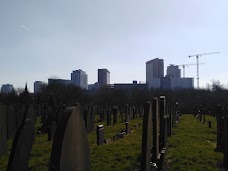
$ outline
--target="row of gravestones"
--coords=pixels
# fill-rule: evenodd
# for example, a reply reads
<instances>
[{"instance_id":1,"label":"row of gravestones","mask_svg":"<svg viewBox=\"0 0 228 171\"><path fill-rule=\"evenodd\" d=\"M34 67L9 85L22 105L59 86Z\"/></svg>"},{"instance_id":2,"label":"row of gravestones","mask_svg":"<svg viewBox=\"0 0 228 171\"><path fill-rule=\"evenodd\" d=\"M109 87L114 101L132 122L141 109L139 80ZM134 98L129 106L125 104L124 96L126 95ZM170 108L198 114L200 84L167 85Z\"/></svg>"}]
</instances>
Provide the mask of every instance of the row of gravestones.
<instances>
[{"instance_id":1,"label":"row of gravestones","mask_svg":"<svg viewBox=\"0 0 228 171\"><path fill-rule=\"evenodd\" d=\"M175 108L166 106L166 101L165 96L160 96L160 99L156 98L153 99L153 102L149 102L145 104L144 111L143 125L142 146L142 150L141 167L140 171L152 171L161 170L166 151L167 141L168 136L172 136L172 130L175 124L179 123L179 118L180 114L178 109L177 107Z\"/></svg>"},{"instance_id":2,"label":"row of gravestones","mask_svg":"<svg viewBox=\"0 0 228 171\"><path fill-rule=\"evenodd\" d=\"M35 111L33 110L33 106L29 105L31 106L25 107L24 104L21 108L17 109L12 105L8 106L8 107L4 105L0 105L0 156L5 155L7 152L7 140L10 139L14 138L14 137L16 133L21 127L21 126L27 117L28 118L30 119L34 129L33 130L35 129L35 125L36 119Z\"/></svg>"},{"instance_id":3,"label":"row of gravestones","mask_svg":"<svg viewBox=\"0 0 228 171\"><path fill-rule=\"evenodd\" d=\"M82 115L80 111L80 107L68 107L65 111L61 113L59 117L59 121L55 136L53 142L51 154L49 170L90 170L89 152L89 148L87 134L85 126ZM28 170L28 165L33 143L34 143L35 119L35 113L32 106L26 108L23 121L17 130L14 137L7 168L7 171L18 170ZM2 106L0 107L1 125L7 122L3 122L4 118L6 121L6 107ZM7 150L6 146L6 142L1 141L1 152ZM4 135L1 128L1 139L5 135L5 140L7 140L6 133Z\"/></svg>"},{"instance_id":4,"label":"row of gravestones","mask_svg":"<svg viewBox=\"0 0 228 171\"><path fill-rule=\"evenodd\" d=\"M206 108L204 108L201 104L200 107L197 107L197 105L194 105L193 109L193 113L194 117L198 119L200 122L205 123L206 121L206 115L207 111L206 113Z\"/></svg>"},{"instance_id":5,"label":"row of gravestones","mask_svg":"<svg viewBox=\"0 0 228 171\"><path fill-rule=\"evenodd\" d=\"M223 152L224 154L224 168L227 169L228 169L228 109L223 107L220 105L219 104L216 108L217 127L217 144L216 151Z\"/></svg>"}]
</instances>

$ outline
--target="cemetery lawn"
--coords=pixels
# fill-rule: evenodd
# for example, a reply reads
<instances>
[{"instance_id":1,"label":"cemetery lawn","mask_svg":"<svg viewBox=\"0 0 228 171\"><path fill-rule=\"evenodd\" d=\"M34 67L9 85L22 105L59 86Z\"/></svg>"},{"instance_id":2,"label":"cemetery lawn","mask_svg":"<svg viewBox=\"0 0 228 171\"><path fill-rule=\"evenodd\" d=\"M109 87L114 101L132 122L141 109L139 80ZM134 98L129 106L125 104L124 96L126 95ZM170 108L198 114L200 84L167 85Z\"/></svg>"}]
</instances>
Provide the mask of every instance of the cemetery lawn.
<instances>
[{"instance_id":1,"label":"cemetery lawn","mask_svg":"<svg viewBox=\"0 0 228 171\"><path fill-rule=\"evenodd\" d=\"M163 170L174 171L178 170L181 171L211 171L222 170L223 157L223 153L215 152L216 146L217 133L216 124L216 119L210 116L206 116L206 121L212 121L212 128L208 128L208 122L204 123L199 122L193 115L183 115L179 123L174 128L172 137L169 137L168 142L168 150L165 159L165 166Z\"/></svg>"},{"instance_id":2,"label":"cemetery lawn","mask_svg":"<svg viewBox=\"0 0 228 171\"><path fill-rule=\"evenodd\" d=\"M140 169L140 162L142 134L142 126L143 118L138 118L129 122L131 130L133 130L131 134L125 136L125 138L111 142L110 144L105 144L101 146L96 146L96 131L95 131L88 135L89 144L90 148L90 155L91 171L131 171L135 169ZM47 171L49 163L51 153L52 141L47 142L47 134L40 134L42 135L35 134L35 142L32 148L32 151L29 163L29 170L42 170ZM105 129L104 131L105 139L109 139L112 140L113 136L121 132L121 130L125 130L125 123L121 123L120 123L119 119L117 124L108 126L103 122L95 123L95 129L97 124L103 124ZM6 171L7 167L10 151L12 143L12 140L8 140L8 149L9 153L7 155L0 157L0 171ZM36 124L36 127L41 127L40 118L39 117ZM139 126L135 127L135 125L136 124Z\"/></svg>"}]
</instances>

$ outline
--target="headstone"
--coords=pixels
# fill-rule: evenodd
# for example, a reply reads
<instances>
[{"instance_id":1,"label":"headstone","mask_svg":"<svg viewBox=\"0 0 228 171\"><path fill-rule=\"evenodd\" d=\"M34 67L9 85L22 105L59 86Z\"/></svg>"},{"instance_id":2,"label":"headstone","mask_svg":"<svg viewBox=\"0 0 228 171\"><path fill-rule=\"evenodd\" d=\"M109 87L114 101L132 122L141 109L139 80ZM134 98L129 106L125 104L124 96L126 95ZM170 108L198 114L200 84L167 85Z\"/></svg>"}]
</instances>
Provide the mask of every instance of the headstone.
<instances>
[{"instance_id":1,"label":"headstone","mask_svg":"<svg viewBox=\"0 0 228 171\"><path fill-rule=\"evenodd\" d=\"M224 118L222 113L222 109L221 105L218 105L216 109L217 125L217 146L216 150L219 151L223 151L223 140L224 136L223 138L224 128Z\"/></svg>"},{"instance_id":2,"label":"headstone","mask_svg":"<svg viewBox=\"0 0 228 171\"><path fill-rule=\"evenodd\" d=\"M160 120L160 151L162 151L162 149L166 147L167 141L167 125L165 113L165 96L160 96L159 106Z\"/></svg>"},{"instance_id":3,"label":"headstone","mask_svg":"<svg viewBox=\"0 0 228 171\"><path fill-rule=\"evenodd\" d=\"M110 111L107 111L107 124L108 126L111 125L111 116Z\"/></svg>"},{"instance_id":4,"label":"headstone","mask_svg":"<svg viewBox=\"0 0 228 171\"><path fill-rule=\"evenodd\" d=\"M133 119L136 119L136 107L133 107Z\"/></svg>"},{"instance_id":5,"label":"headstone","mask_svg":"<svg viewBox=\"0 0 228 171\"><path fill-rule=\"evenodd\" d=\"M113 109L113 124L117 124L118 114L118 110L117 106L114 106Z\"/></svg>"},{"instance_id":6,"label":"headstone","mask_svg":"<svg viewBox=\"0 0 228 171\"><path fill-rule=\"evenodd\" d=\"M0 156L5 155L7 152L7 120L6 116L7 108L6 106L0 105Z\"/></svg>"},{"instance_id":7,"label":"headstone","mask_svg":"<svg viewBox=\"0 0 228 171\"><path fill-rule=\"evenodd\" d=\"M48 126L48 141L50 141L54 139L55 134L57 126L56 122L54 120L51 125Z\"/></svg>"},{"instance_id":8,"label":"headstone","mask_svg":"<svg viewBox=\"0 0 228 171\"><path fill-rule=\"evenodd\" d=\"M143 121L143 127L142 144L142 149L141 166L141 171L150 171L151 167L151 162L150 164L151 158L151 153L152 135L152 106L150 102L147 102L147 104L145 104L144 116Z\"/></svg>"},{"instance_id":9,"label":"headstone","mask_svg":"<svg viewBox=\"0 0 228 171\"><path fill-rule=\"evenodd\" d=\"M16 124L16 116L17 118L16 113L16 111L14 106L12 105L10 105L7 110L7 135L8 139L12 139L14 136L16 132L17 127Z\"/></svg>"},{"instance_id":10,"label":"headstone","mask_svg":"<svg viewBox=\"0 0 228 171\"><path fill-rule=\"evenodd\" d=\"M208 127L211 128L212 128L212 122L210 120L208 123Z\"/></svg>"},{"instance_id":11,"label":"headstone","mask_svg":"<svg viewBox=\"0 0 228 171\"><path fill-rule=\"evenodd\" d=\"M89 150L88 139L86 130L80 110L76 107L68 107L60 116L60 121L58 126L56 132L53 142L50 161L50 166L49 170L55 171L59 171L72 170L72 171L83 170L89 171L90 169Z\"/></svg>"},{"instance_id":12,"label":"headstone","mask_svg":"<svg viewBox=\"0 0 228 171\"><path fill-rule=\"evenodd\" d=\"M17 129L22 125L25 118L25 109L26 111L24 104L22 107L18 109L17 114Z\"/></svg>"},{"instance_id":13,"label":"headstone","mask_svg":"<svg viewBox=\"0 0 228 171\"><path fill-rule=\"evenodd\" d=\"M130 106L126 105L125 110L125 122L128 122L130 120L129 117L129 107Z\"/></svg>"},{"instance_id":14,"label":"headstone","mask_svg":"<svg viewBox=\"0 0 228 171\"><path fill-rule=\"evenodd\" d=\"M104 141L104 126L102 125L98 125L97 128L97 145L103 145Z\"/></svg>"},{"instance_id":15,"label":"headstone","mask_svg":"<svg viewBox=\"0 0 228 171\"><path fill-rule=\"evenodd\" d=\"M24 170L24 171L28 170L28 165L31 152L32 148L33 141L34 137L34 132L32 122L30 119L26 119L19 128L16 133L14 138L12 147L9 159L7 170L8 171Z\"/></svg>"},{"instance_id":16,"label":"headstone","mask_svg":"<svg viewBox=\"0 0 228 171\"><path fill-rule=\"evenodd\" d=\"M158 100L159 99L155 98L153 100L152 110L152 114L153 128L153 140L152 157L152 162L155 163L157 162L157 159L159 155L159 121L158 116L159 118L159 111Z\"/></svg>"},{"instance_id":17,"label":"headstone","mask_svg":"<svg viewBox=\"0 0 228 171\"><path fill-rule=\"evenodd\" d=\"M129 134L130 132L130 127L129 122L126 122L126 131L125 129L126 134Z\"/></svg>"},{"instance_id":18,"label":"headstone","mask_svg":"<svg viewBox=\"0 0 228 171\"><path fill-rule=\"evenodd\" d=\"M224 146L223 144L224 148L224 168L227 169L228 169L228 116L226 115L225 114L224 121Z\"/></svg>"}]
</instances>

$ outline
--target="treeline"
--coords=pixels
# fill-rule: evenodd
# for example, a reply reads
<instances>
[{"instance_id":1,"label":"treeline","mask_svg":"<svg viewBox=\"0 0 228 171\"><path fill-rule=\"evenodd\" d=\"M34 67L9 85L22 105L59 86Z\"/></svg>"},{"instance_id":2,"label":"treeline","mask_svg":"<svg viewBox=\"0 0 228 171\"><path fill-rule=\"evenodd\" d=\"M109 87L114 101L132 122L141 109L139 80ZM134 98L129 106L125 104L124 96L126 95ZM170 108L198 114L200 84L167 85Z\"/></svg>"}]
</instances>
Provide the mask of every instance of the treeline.
<instances>
[{"instance_id":1,"label":"treeline","mask_svg":"<svg viewBox=\"0 0 228 171\"><path fill-rule=\"evenodd\" d=\"M78 102L82 104L90 104L120 106L124 106L128 104L136 106L145 104L147 101L151 101L153 97L158 97L164 95L169 103L171 103L166 105L174 105L177 103L183 107L184 113L191 113L194 106L202 106L211 113L217 104L221 104L219 105L227 106L228 102L228 89L224 88L219 82L213 82L208 88L204 89L190 89L168 90L154 89L150 90L146 89L133 89L129 90L125 89L117 89L106 87L105 86L96 91L89 91L83 90L79 87L72 85L65 85L58 83L53 83L42 87L41 92L35 95L30 93L27 95L25 90L20 92L14 91L9 94L0 94L0 102L7 105L12 104L17 105L21 105L25 103L31 103L35 105L39 104L60 105L64 104L67 106L73 105L74 103Z\"/></svg>"}]
</instances>

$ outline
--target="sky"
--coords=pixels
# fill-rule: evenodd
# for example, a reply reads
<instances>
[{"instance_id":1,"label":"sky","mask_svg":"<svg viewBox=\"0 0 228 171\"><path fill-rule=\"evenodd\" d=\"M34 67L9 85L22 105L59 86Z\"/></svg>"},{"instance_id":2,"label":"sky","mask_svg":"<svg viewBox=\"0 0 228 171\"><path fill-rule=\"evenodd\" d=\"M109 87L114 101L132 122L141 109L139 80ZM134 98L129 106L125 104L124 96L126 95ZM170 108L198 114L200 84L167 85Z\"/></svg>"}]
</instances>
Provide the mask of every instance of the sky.
<instances>
[{"instance_id":1,"label":"sky","mask_svg":"<svg viewBox=\"0 0 228 171\"><path fill-rule=\"evenodd\" d=\"M204 64L200 65L200 87L204 87L213 80L219 80L223 85L228 85L226 74L228 73L228 54L227 50L228 40L228 0L187 0L22 0L18 1L12 0L0 0L0 85L5 84L13 84L15 88L19 88L24 87L26 82L30 91L33 92L33 85L34 81L42 81L47 82L49 77L56 77L64 79L70 79L70 75L73 70L82 69L88 74L88 83L91 84L97 82L97 70L100 68L107 68L110 72L110 77L111 83L130 83L134 80L142 81L146 81L146 61L156 58L164 59L165 71L168 64L174 64L178 65L185 64L196 63L196 58L189 58L190 55L220 51L219 54L201 56L199 62ZM185 73L185 77L194 77L196 87L196 65L186 66Z\"/></svg>"}]
</instances>

